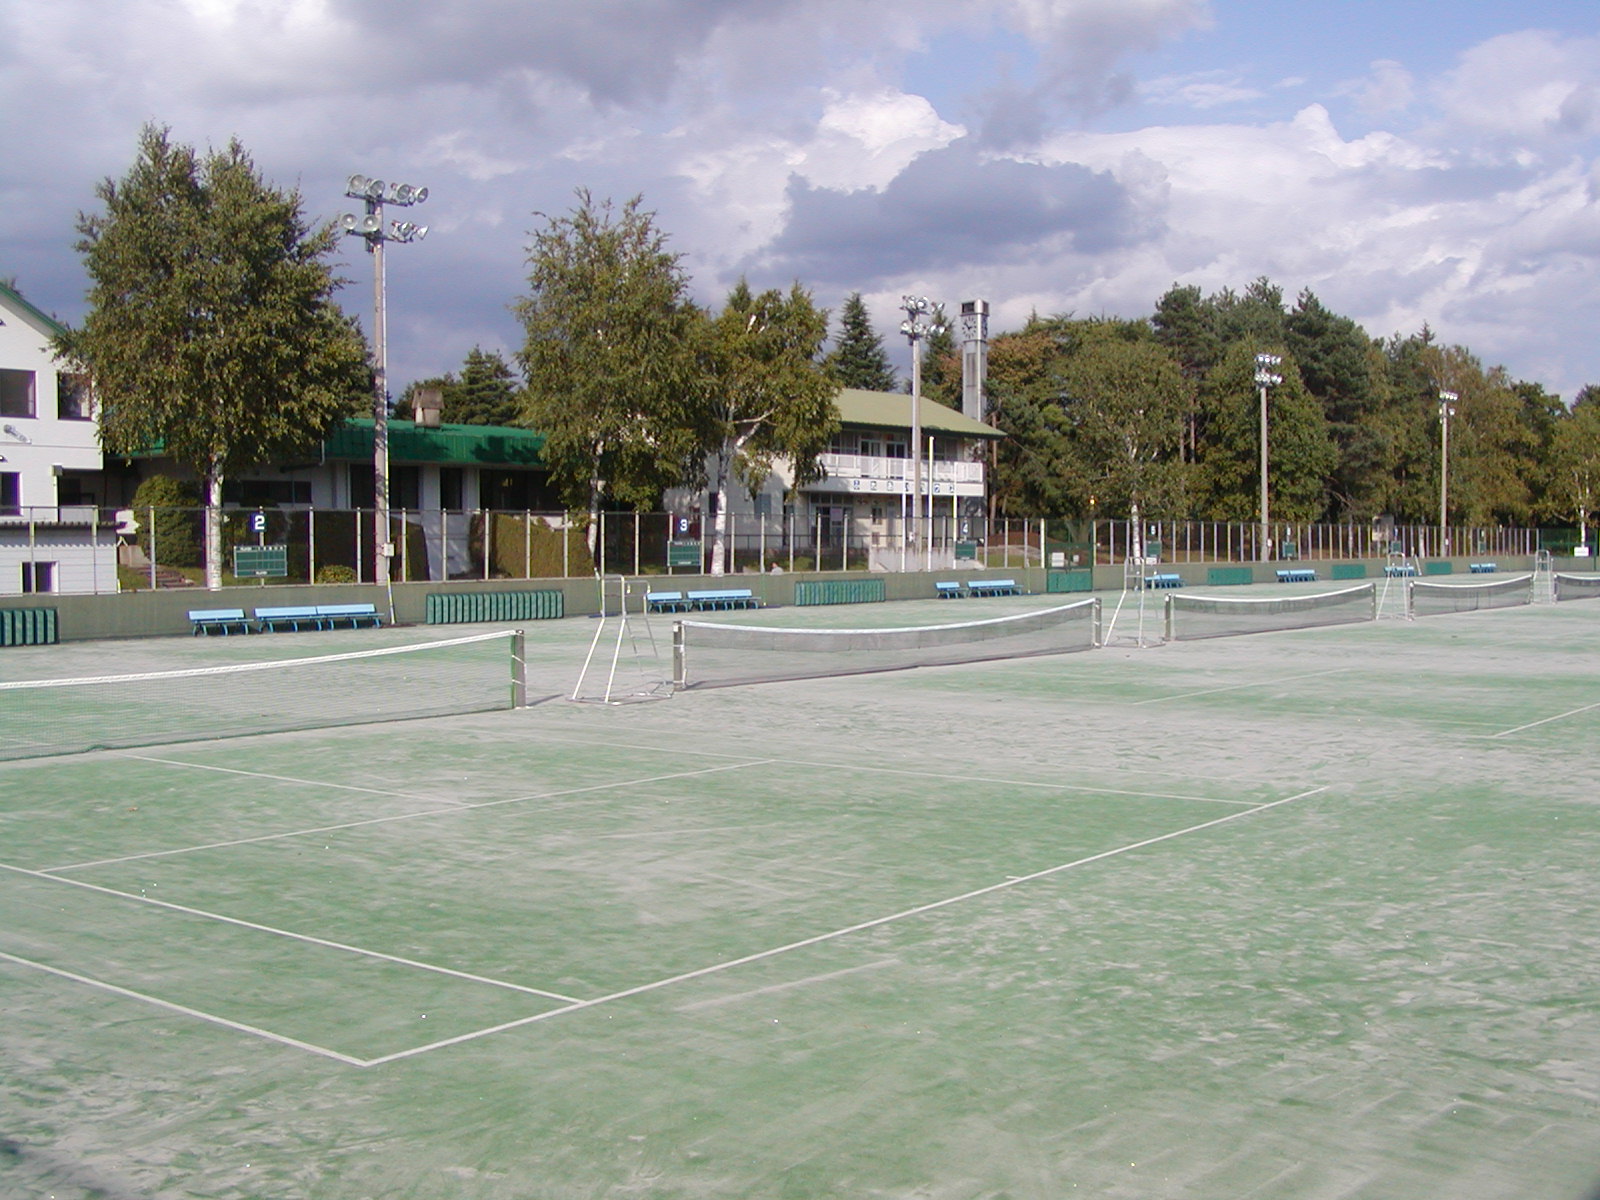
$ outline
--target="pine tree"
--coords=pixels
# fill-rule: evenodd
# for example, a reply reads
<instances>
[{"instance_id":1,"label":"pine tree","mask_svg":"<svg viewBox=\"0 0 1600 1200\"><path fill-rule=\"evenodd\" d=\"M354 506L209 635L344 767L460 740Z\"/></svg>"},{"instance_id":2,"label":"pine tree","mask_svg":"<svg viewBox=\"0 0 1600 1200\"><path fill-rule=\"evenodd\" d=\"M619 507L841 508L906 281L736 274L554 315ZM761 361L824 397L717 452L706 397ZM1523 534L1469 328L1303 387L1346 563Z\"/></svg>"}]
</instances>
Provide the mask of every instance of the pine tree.
<instances>
[{"instance_id":1,"label":"pine tree","mask_svg":"<svg viewBox=\"0 0 1600 1200\"><path fill-rule=\"evenodd\" d=\"M849 295L840 311L840 330L833 349L825 359L826 369L840 387L879 391L894 391L897 381L881 337L873 328L868 311L859 292Z\"/></svg>"}]
</instances>

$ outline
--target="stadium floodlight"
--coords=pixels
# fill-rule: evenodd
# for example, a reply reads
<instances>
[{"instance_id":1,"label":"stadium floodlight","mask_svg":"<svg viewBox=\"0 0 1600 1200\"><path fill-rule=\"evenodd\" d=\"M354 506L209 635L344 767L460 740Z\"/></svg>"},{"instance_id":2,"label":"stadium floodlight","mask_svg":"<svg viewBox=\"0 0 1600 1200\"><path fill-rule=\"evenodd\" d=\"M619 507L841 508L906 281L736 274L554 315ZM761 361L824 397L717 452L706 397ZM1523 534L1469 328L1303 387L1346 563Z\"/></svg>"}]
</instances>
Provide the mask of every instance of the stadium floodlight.
<instances>
[{"instance_id":1,"label":"stadium floodlight","mask_svg":"<svg viewBox=\"0 0 1600 1200\"><path fill-rule=\"evenodd\" d=\"M348 177L346 197L365 201L366 211L363 215L345 214L338 223L346 234L362 237L374 261L373 392L374 446L374 553L375 575L385 582L391 577L393 548L390 537L388 439L388 393L386 375L386 319L384 245L387 241L404 244L423 240L429 227L406 221L393 221L386 229L383 217L384 202L407 207L426 201L429 189L406 183L386 184L383 180L355 173Z\"/></svg>"},{"instance_id":2,"label":"stadium floodlight","mask_svg":"<svg viewBox=\"0 0 1600 1200\"><path fill-rule=\"evenodd\" d=\"M922 342L928 337L942 333L946 326L940 306L921 296L906 295L902 297L902 310L907 314L899 330L910 342L912 354L911 454L913 471L909 517L906 527L907 541L912 548L919 544L917 529L922 489L922 459L920 410ZM929 550L931 554L932 520L930 515L928 526ZM932 464L930 452L929 472L931 476Z\"/></svg>"},{"instance_id":3,"label":"stadium floodlight","mask_svg":"<svg viewBox=\"0 0 1600 1200\"><path fill-rule=\"evenodd\" d=\"M1262 562L1271 557L1268 475L1268 388L1282 383L1282 376L1274 371L1282 362L1281 356L1259 352L1255 357L1254 381L1259 387L1260 462L1259 481L1260 542L1259 551Z\"/></svg>"},{"instance_id":4,"label":"stadium floodlight","mask_svg":"<svg viewBox=\"0 0 1600 1200\"><path fill-rule=\"evenodd\" d=\"M1441 425L1441 461L1439 535L1441 556L1447 556L1449 552L1447 517L1449 422L1456 414L1456 403L1460 397L1453 391L1439 390L1439 414Z\"/></svg>"}]
</instances>

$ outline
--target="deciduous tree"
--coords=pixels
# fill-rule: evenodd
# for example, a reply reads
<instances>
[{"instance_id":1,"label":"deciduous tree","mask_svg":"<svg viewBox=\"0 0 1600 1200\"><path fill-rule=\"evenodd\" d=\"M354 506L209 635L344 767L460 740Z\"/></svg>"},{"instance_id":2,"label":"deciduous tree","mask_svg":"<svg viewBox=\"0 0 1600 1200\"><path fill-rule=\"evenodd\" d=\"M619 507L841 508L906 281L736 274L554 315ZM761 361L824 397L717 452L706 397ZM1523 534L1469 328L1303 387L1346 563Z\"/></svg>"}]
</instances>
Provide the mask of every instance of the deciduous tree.
<instances>
[{"instance_id":1,"label":"deciduous tree","mask_svg":"<svg viewBox=\"0 0 1600 1200\"><path fill-rule=\"evenodd\" d=\"M203 156L152 124L142 131L135 163L121 181L106 180L95 189L104 211L78 216L79 248L92 283L86 321L60 338L57 350L89 373L102 411L98 430L106 451L121 455L160 450L193 472L204 488L207 509L206 568L208 587L221 584L220 506L223 481L244 467L313 452L327 433L355 408L370 379L366 347L357 328L332 302L338 282L328 263L338 237L331 226L313 228L306 222L298 192L281 190L264 181L239 141Z\"/></svg>"}]
</instances>

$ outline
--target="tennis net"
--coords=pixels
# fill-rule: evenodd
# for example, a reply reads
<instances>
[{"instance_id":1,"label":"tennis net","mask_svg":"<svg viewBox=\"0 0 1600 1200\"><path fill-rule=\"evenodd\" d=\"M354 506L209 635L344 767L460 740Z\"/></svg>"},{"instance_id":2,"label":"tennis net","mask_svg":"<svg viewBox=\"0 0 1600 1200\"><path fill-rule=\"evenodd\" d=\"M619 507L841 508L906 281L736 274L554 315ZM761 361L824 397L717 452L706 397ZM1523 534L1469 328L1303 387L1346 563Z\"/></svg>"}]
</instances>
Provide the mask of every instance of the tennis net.
<instances>
[{"instance_id":1,"label":"tennis net","mask_svg":"<svg viewBox=\"0 0 1600 1200\"><path fill-rule=\"evenodd\" d=\"M679 621L674 625L674 686L680 690L792 679L857 674L1086 650L1097 646L1100 639L1100 600L1088 599L1039 611L976 621L913 627L844 629L771 627L717 622Z\"/></svg>"},{"instance_id":2,"label":"tennis net","mask_svg":"<svg viewBox=\"0 0 1600 1200\"><path fill-rule=\"evenodd\" d=\"M1166 596L1165 623L1167 640L1188 640L1367 621L1376 618L1376 589L1371 582L1344 589L1317 594L1256 598L1214 597L1176 593Z\"/></svg>"},{"instance_id":3,"label":"tennis net","mask_svg":"<svg viewBox=\"0 0 1600 1200\"><path fill-rule=\"evenodd\" d=\"M0 682L0 759L16 759L446 715L521 706L525 701L521 631L500 631L461 638L312 657L121 675Z\"/></svg>"},{"instance_id":4,"label":"tennis net","mask_svg":"<svg viewBox=\"0 0 1600 1200\"><path fill-rule=\"evenodd\" d=\"M1526 605L1532 601L1532 574L1523 574L1489 582L1453 583L1412 580L1408 589L1408 615L1415 617Z\"/></svg>"},{"instance_id":5,"label":"tennis net","mask_svg":"<svg viewBox=\"0 0 1600 1200\"><path fill-rule=\"evenodd\" d=\"M1559 572L1554 574L1554 596L1557 601L1564 601L1588 598L1600 597L1600 575L1581 575Z\"/></svg>"}]
</instances>

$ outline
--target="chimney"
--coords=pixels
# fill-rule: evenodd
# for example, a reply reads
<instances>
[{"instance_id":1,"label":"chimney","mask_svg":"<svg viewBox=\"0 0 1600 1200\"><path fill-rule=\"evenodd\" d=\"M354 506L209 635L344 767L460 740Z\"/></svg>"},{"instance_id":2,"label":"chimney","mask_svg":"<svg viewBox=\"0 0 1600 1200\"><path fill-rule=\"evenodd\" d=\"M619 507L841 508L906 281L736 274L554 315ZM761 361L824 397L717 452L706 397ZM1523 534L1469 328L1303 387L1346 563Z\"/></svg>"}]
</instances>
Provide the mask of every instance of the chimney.
<instances>
[{"instance_id":1,"label":"chimney","mask_svg":"<svg viewBox=\"0 0 1600 1200\"><path fill-rule=\"evenodd\" d=\"M437 428L440 424L442 401L442 391L436 388L421 388L415 393L414 406L414 418L417 425L422 427Z\"/></svg>"},{"instance_id":2,"label":"chimney","mask_svg":"<svg viewBox=\"0 0 1600 1200\"><path fill-rule=\"evenodd\" d=\"M986 421L986 399L984 390L987 372L988 328L989 303L982 299L961 302L960 321L962 345L962 413L975 420Z\"/></svg>"}]
</instances>

